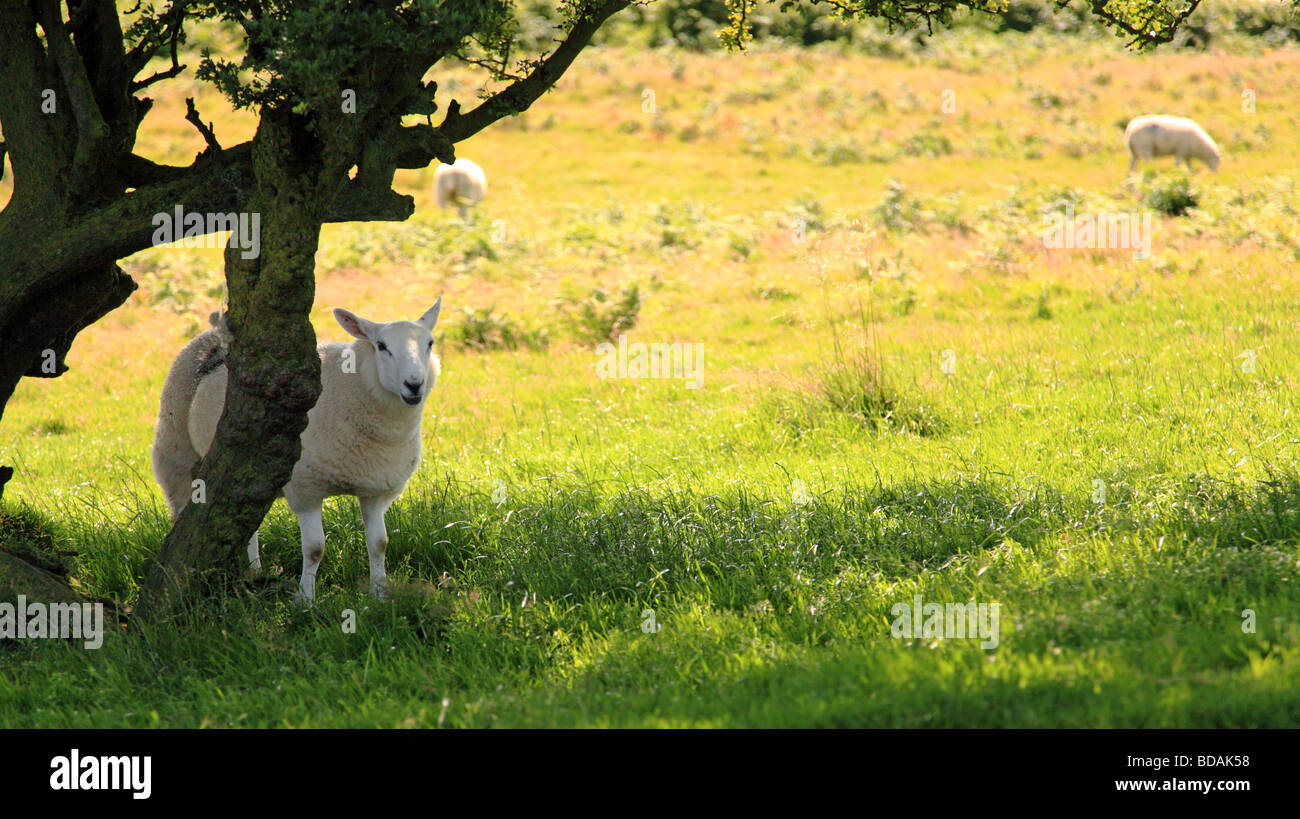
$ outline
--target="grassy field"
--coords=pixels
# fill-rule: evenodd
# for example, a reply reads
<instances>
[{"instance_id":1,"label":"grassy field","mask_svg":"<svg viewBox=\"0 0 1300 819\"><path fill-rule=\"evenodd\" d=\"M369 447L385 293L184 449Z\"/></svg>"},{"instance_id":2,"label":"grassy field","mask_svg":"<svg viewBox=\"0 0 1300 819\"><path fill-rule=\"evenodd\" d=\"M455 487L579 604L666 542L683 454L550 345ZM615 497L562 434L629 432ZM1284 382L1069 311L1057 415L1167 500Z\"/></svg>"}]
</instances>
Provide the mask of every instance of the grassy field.
<instances>
[{"instance_id":1,"label":"grassy field","mask_svg":"<svg viewBox=\"0 0 1300 819\"><path fill-rule=\"evenodd\" d=\"M53 641L0 644L0 727L387 726L1295 726L1300 718L1300 473L1293 399L1300 365L1296 166L1300 113L1290 102L1300 51L1258 47L1134 56L1108 41L962 32L937 37L926 52L881 59L834 47L809 51L759 47L745 55L594 49L530 112L457 148L487 169L490 196L467 226L433 207L432 169L398 178L419 206L408 224L327 225L318 257L317 333L341 341L329 309L341 305L374 319L414 318L443 293L442 375L425 415L425 461L389 517L389 570L401 588L390 605L361 594L367 562L356 501L330 501L318 606L303 612L291 603L301 559L295 518L279 502L260 529L270 582L237 589L178 627L110 638L95 652ZM142 285L127 305L81 336L62 379L23 382L0 427L0 462L17 464L3 513L39 523L74 560L82 588L129 605L168 525L148 459L161 383L171 359L222 300L220 251L157 248L123 263ZM1128 178L1122 124L1142 112L1195 117L1225 152L1220 173L1175 171L1168 159ZM191 94L226 145L251 135L251 119L226 111L211 90L179 81L161 93L141 144L157 160L187 161L203 144L181 115ZM703 380L598 378L596 344L621 329L632 342L702 344ZM1152 250L1046 248L1045 215L1071 208L1075 214L1151 213ZM999 604L997 648L969 639L893 637L894 605L924 602Z\"/></svg>"}]
</instances>

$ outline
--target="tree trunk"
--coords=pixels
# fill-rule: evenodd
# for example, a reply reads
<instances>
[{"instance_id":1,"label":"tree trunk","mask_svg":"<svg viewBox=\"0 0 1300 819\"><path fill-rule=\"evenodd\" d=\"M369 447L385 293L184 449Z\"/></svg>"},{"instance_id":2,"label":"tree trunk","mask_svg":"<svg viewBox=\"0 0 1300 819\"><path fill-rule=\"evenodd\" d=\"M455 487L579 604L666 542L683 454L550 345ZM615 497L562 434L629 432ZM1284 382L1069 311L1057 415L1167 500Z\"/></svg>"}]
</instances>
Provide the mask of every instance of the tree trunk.
<instances>
[{"instance_id":1,"label":"tree trunk","mask_svg":"<svg viewBox=\"0 0 1300 819\"><path fill-rule=\"evenodd\" d=\"M145 622L160 622L179 610L201 589L204 575L228 575L244 553L247 542L292 474L301 451L300 437L320 390L320 362L309 314L314 299L314 258L321 226L348 165L329 154L300 117L284 111L264 112L254 144L255 186L245 211L260 214L262 230L260 256L246 260L232 242L224 256L230 301L227 323L233 337L227 358L229 376L225 406L212 447L194 473L203 482L204 502L188 504L173 526L141 590L135 616Z\"/></svg>"}]
</instances>

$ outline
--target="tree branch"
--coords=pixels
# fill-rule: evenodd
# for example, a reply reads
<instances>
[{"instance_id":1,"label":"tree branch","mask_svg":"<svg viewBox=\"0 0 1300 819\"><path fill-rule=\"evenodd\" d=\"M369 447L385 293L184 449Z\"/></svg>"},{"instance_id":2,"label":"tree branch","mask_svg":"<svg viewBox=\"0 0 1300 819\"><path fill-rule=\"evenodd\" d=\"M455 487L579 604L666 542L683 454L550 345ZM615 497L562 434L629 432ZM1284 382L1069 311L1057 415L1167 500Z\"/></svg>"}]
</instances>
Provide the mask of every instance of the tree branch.
<instances>
[{"instance_id":1,"label":"tree branch","mask_svg":"<svg viewBox=\"0 0 1300 819\"><path fill-rule=\"evenodd\" d=\"M216 139L210 123L205 125L196 109L193 98L186 98L187 113L185 119L193 124L203 137L207 147L201 156L207 156L215 154L220 154L223 150Z\"/></svg>"},{"instance_id":2,"label":"tree branch","mask_svg":"<svg viewBox=\"0 0 1300 819\"><path fill-rule=\"evenodd\" d=\"M142 80L132 82L130 86L131 93L136 93L158 82L175 77L184 71L188 65L173 63L172 67L165 70L156 72L147 77Z\"/></svg>"},{"instance_id":3,"label":"tree branch","mask_svg":"<svg viewBox=\"0 0 1300 819\"><path fill-rule=\"evenodd\" d=\"M83 169L91 167L109 136L109 128L98 105L81 56L74 46L63 20L59 0L40 0L40 22L69 98L77 126L77 139L73 166Z\"/></svg>"},{"instance_id":4,"label":"tree branch","mask_svg":"<svg viewBox=\"0 0 1300 819\"><path fill-rule=\"evenodd\" d=\"M404 126L391 134L388 138L396 168L415 169L427 167L434 158L443 163L450 164L455 161L454 145L439 129L428 125ZM459 105L453 100L449 107L448 116L453 115Z\"/></svg>"},{"instance_id":5,"label":"tree branch","mask_svg":"<svg viewBox=\"0 0 1300 819\"><path fill-rule=\"evenodd\" d=\"M189 172L188 168L180 166L174 166L157 163L133 153L122 158L124 175L130 187L138 188L181 179Z\"/></svg>"},{"instance_id":6,"label":"tree branch","mask_svg":"<svg viewBox=\"0 0 1300 819\"><path fill-rule=\"evenodd\" d=\"M406 221L414 212L415 207L413 197L398 193L386 187L380 188L368 186L355 180L349 180L343 187L330 213L325 222L377 221Z\"/></svg>"},{"instance_id":7,"label":"tree branch","mask_svg":"<svg viewBox=\"0 0 1300 819\"><path fill-rule=\"evenodd\" d=\"M172 4L160 18L155 18L155 22L161 22L161 28L148 30L142 35L140 41L125 55L130 77L135 77L143 70L159 47L170 40L174 65L177 45L186 17L187 0L173 0Z\"/></svg>"},{"instance_id":8,"label":"tree branch","mask_svg":"<svg viewBox=\"0 0 1300 819\"><path fill-rule=\"evenodd\" d=\"M133 94L144 89L157 82L179 75L187 66L178 63L178 49L180 37L183 29L178 24L172 32L170 40L170 67L163 71L156 72L143 80L130 82L129 91Z\"/></svg>"},{"instance_id":9,"label":"tree branch","mask_svg":"<svg viewBox=\"0 0 1300 819\"><path fill-rule=\"evenodd\" d=\"M551 55L535 63L529 73L486 99L467 114L461 114L457 102L452 102L443 121L437 129L444 138L453 144L464 140L506 116L522 113L556 83L590 41L593 35L608 18L632 4L627 0L604 0L575 21L561 44Z\"/></svg>"},{"instance_id":10,"label":"tree branch","mask_svg":"<svg viewBox=\"0 0 1300 819\"><path fill-rule=\"evenodd\" d=\"M1143 47L1168 42L1173 39L1178 29L1199 6L1202 0L1185 0L1186 4L1180 11L1172 11L1162 4L1154 3L1145 19L1138 23L1132 23L1125 17L1110 10L1113 0L1089 0L1089 7L1093 15L1103 20L1113 27L1131 36L1129 45ZM1160 27L1152 28L1159 18L1163 18Z\"/></svg>"},{"instance_id":11,"label":"tree branch","mask_svg":"<svg viewBox=\"0 0 1300 819\"><path fill-rule=\"evenodd\" d=\"M128 161L130 170L143 184L146 178L155 180L121 196L114 204L86 213L53 235L39 239L25 257L25 265L0 281L0 305L13 305L30 298L35 289L60 285L59 271L73 272L120 259L153 246L156 214L172 212L178 204L188 211L204 213L238 212L245 204L246 192L252 188L252 142L244 142L185 167L162 165L131 154ZM365 181L349 180L342 185L337 199L325 222L368 221L404 221L414 212L413 198Z\"/></svg>"}]
</instances>

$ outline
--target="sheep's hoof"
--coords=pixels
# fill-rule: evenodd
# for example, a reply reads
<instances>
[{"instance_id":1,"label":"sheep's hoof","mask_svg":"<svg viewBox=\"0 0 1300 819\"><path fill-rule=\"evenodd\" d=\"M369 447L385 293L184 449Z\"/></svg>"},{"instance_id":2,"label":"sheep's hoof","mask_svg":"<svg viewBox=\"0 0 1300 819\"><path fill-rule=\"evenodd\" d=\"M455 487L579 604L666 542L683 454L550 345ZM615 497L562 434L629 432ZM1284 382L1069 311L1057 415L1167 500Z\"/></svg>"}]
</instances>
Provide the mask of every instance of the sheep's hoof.
<instances>
[{"instance_id":1,"label":"sheep's hoof","mask_svg":"<svg viewBox=\"0 0 1300 819\"><path fill-rule=\"evenodd\" d=\"M386 578L380 581L376 581L372 580L370 586L370 595L381 601L388 601L391 597L391 585Z\"/></svg>"},{"instance_id":2,"label":"sheep's hoof","mask_svg":"<svg viewBox=\"0 0 1300 819\"><path fill-rule=\"evenodd\" d=\"M298 605L305 608L309 608L313 606L315 601L314 596L308 596L300 589L295 595L294 601Z\"/></svg>"}]
</instances>

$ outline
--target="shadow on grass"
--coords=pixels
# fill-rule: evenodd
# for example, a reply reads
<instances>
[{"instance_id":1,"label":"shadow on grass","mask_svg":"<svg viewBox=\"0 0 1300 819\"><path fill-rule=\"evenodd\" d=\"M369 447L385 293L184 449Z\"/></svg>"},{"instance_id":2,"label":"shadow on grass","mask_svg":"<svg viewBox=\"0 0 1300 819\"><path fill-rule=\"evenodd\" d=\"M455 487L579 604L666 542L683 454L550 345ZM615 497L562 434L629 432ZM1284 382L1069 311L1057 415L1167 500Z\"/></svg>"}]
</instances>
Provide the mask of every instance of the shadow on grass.
<instances>
[{"instance_id":1,"label":"shadow on grass","mask_svg":"<svg viewBox=\"0 0 1300 819\"><path fill-rule=\"evenodd\" d=\"M444 577L486 595L519 600L526 593L546 598L643 600L667 594L704 592L714 606L739 609L781 593L793 578L816 581L848 572L903 580L1010 541L1031 551L1047 537L1111 537L1145 530L1231 548L1300 540L1300 476L1279 476L1249 487L1191 475L1136 496L1116 492L1108 506L1098 506L1082 491L1072 498L1048 486L1015 487L984 478L839 489L797 501L738 492L724 497L631 490L609 498L582 486L513 495L499 506L487 494L450 481L439 490L408 494L389 512L389 572L399 578L434 584ZM59 526L61 546L79 553L77 573L91 593L122 600L132 597L165 530L166 522L138 513L129 532L100 526L78 531ZM319 581L324 589L357 589L369 571L357 502L343 498L326 508L327 550ZM279 503L261 528L264 561L270 573L295 582L302 565L297 525Z\"/></svg>"},{"instance_id":2,"label":"shadow on grass","mask_svg":"<svg viewBox=\"0 0 1300 819\"><path fill-rule=\"evenodd\" d=\"M988 480L965 480L837 490L799 503L740 493L721 497L670 493L654 496L636 490L604 498L582 488L518 496L499 506L483 493L448 491L409 497L391 513L390 568L429 582L444 575L504 599L529 593L553 599L617 598L636 601L672 593L696 594L704 590L715 607L740 609L782 593L794 578L816 581L849 572L902 580L1009 541L1031 552L1047 537L1110 537L1150 531L1227 548L1300 540L1300 477L1276 478L1247 488L1198 476L1164 484L1148 495L1121 497L1107 507L1098 507L1083 493L1071 499L1051 487L1011 487ZM340 585L354 585L367 568L360 527L348 523L351 542L332 546ZM284 570L296 572L298 564L289 559Z\"/></svg>"},{"instance_id":3,"label":"shadow on grass","mask_svg":"<svg viewBox=\"0 0 1300 819\"><path fill-rule=\"evenodd\" d=\"M275 514L262 530L268 565L279 564L280 579L205 602L180 623L106 643L98 653L41 644L12 654L14 680L34 673L65 681L38 693L0 681L12 708L40 706L49 715L96 712L82 681L88 674L124 692L116 708L86 724L111 724L152 696L217 724L360 723L386 720L431 691L495 703L502 724L544 724L548 702L563 707L556 724L650 724L659 712L686 723L860 725L983 724L1246 724L1250 703L1271 709L1265 717L1295 713L1293 641L1275 615L1295 610L1294 545L1300 538L1300 480L1281 478L1247 487L1189 477L1098 510L1087 498L978 480L839 490L798 503L737 493L725 497L627 492L609 498L581 488L517 494L503 504L457 485L406 497L390 515L390 567L403 593L390 605L357 592L367 561L354 505L337 503L326 518L330 544L316 609L300 612L290 601L300 553L291 515ZM888 636L889 605L921 588L938 600L990 595L1008 605L999 665L975 647L907 645ZM148 557L112 553L127 547L145 549L162 528L144 519L130 532L65 531L54 538L79 551L79 563L143 567ZM1261 608L1260 634L1243 636L1238 617L1244 599ZM659 611L671 628L658 636L645 633L638 617L645 607ZM592 696L627 710L624 721L610 708L590 709ZM1252 680L1249 693L1225 696ZM452 725L478 723L452 714Z\"/></svg>"}]
</instances>

